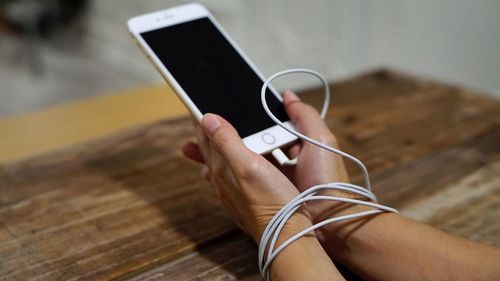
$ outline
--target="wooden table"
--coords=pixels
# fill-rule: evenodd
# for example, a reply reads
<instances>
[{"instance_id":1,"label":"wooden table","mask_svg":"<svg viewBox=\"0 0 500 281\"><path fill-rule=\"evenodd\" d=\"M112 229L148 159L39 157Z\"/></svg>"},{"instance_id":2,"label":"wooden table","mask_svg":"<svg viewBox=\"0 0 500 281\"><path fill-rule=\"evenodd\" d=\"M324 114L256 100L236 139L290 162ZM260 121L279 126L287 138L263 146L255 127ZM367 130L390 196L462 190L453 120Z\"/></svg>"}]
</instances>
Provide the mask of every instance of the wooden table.
<instances>
[{"instance_id":1,"label":"wooden table","mask_svg":"<svg viewBox=\"0 0 500 281\"><path fill-rule=\"evenodd\" d=\"M256 248L235 226L219 205L207 183L199 174L200 167L182 158L178 150L182 142L192 136L191 121L188 117L158 122L42 156L0 166L0 280L98 280L109 279L132 280L259 280L256 265ZM398 208L402 213L456 234L500 246L500 102L461 88L416 78L391 71L380 70L333 85L333 107L326 121L336 133L343 149L361 158L370 170L375 192L383 203ZM306 99L318 102L320 90L310 90ZM360 172L350 164L348 170L355 181L360 180Z\"/></svg>"}]
</instances>

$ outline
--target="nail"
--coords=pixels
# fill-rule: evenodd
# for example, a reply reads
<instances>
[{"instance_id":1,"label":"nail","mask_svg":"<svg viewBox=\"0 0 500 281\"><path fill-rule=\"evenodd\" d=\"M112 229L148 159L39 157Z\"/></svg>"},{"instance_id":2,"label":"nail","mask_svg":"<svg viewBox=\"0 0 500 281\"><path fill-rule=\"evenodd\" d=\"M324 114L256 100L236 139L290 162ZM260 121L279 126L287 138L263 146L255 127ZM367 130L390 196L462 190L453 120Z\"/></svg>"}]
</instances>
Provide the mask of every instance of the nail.
<instances>
[{"instance_id":1,"label":"nail","mask_svg":"<svg viewBox=\"0 0 500 281\"><path fill-rule=\"evenodd\" d=\"M211 135L221 126L221 124L217 117L215 115L211 114L205 114L201 122L202 126L207 133Z\"/></svg>"}]
</instances>

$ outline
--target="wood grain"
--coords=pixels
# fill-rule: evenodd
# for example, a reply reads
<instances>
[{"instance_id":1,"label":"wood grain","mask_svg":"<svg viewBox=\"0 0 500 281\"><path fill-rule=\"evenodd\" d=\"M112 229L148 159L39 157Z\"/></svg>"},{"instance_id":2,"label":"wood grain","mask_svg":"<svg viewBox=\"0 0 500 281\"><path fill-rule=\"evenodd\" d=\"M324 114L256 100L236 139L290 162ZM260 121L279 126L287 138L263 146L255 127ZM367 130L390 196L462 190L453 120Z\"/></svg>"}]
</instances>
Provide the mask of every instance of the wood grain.
<instances>
[{"instance_id":1,"label":"wood grain","mask_svg":"<svg viewBox=\"0 0 500 281\"><path fill-rule=\"evenodd\" d=\"M191 121L186 117L152 124L117 135L26 161L0 167L0 276L7 280L89 280L129 279L139 280L259 280L256 271L255 248L237 229L220 207L209 186L199 174L199 167L183 159L179 153L179 145L192 136ZM415 78L392 71L377 71L335 84L332 88L334 100L327 122L337 135L343 149L360 157L367 164L375 184L375 190L382 202L397 207L408 215L428 222L447 231L499 246L500 228L496 218L499 209L500 103L461 88ZM460 193L453 204L440 205L439 197ZM304 94L306 100L318 101L320 90L312 90ZM359 180L359 172L350 164L349 171L354 180Z\"/></svg>"}]
</instances>

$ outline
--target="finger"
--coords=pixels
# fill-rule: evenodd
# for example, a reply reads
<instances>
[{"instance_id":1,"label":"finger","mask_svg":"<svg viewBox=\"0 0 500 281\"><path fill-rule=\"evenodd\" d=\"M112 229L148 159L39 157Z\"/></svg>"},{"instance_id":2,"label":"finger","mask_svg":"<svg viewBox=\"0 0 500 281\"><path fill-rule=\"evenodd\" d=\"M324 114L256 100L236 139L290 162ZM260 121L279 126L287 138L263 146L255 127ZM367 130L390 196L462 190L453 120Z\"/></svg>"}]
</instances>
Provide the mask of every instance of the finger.
<instances>
[{"instance_id":1,"label":"finger","mask_svg":"<svg viewBox=\"0 0 500 281\"><path fill-rule=\"evenodd\" d=\"M251 159L257 155L248 149L244 144L237 132L231 124L221 117L214 114L205 114L201 122L202 128L210 140L215 150L222 155L222 156L231 166L244 165Z\"/></svg>"},{"instance_id":2,"label":"finger","mask_svg":"<svg viewBox=\"0 0 500 281\"><path fill-rule=\"evenodd\" d=\"M182 147L182 151L184 155L184 156L194 161L199 163L204 164L205 162L204 158L200 150L200 148L198 144L191 141L187 141Z\"/></svg>"},{"instance_id":3,"label":"finger","mask_svg":"<svg viewBox=\"0 0 500 281\"><path fill-rule=\"evenodd\" d=\"M205 161L205 163L208 163L212 161L212 150L211 152L209 141L206 135L203 131L201 127L198 126L196 129L196 136L199 149Z\"/></svg>"},{"instance_id":4,"label":"finger","mask_svg":"<svg viewBox=\"0 0 500 281\"><path fill-rule=\"evenodd\" d=\"M303 103L297 95L290 91L286 91L284 95L284 105L287 112L289 116L299 131L300 132L310 137L318 140L322 142L334 142L334 137L330 130L321 118L317 110L311 106Z\"/></svg>"},{"instance_id":5,"label":"finger","mask_svg":"<svg viewBox=\"0 0 500 281\"><path fill-rule=\"evenodd\" d=\"M292 159L293 159L299 156L301 148L301 144L299 142L298 144L294 144L288 151L288 157Z\"/></svg>"}]
</instances>

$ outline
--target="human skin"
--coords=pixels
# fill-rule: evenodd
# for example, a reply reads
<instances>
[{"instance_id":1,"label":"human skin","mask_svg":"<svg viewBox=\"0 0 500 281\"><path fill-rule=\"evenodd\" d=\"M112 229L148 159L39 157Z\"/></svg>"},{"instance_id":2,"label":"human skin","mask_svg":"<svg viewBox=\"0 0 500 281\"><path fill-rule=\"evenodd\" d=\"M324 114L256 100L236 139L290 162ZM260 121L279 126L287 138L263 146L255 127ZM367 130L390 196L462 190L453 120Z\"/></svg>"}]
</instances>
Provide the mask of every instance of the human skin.
<instances>
[{"instance_id":1,"label":"human skin","mask_svg":"<svg viewBox=\"0 0 500 281\"><path fill-rule=\"evenodd\" d=\"M500 249L487 245L471 241L450 234L403 216L391 213L383 213L367 218L331 224L318 230L317 235L327 253L334 259L348 266L352 271L368 280L500 280ZM291 154L299 157L297 165L283 170L301 192L314 185L328 182L349 181L342 159L338 156L307 143L300 143L291 148ZM306 135L338 148L336 138L321 119L317 111L305 104L293 93L286 93L284 101L288 114L299 130ZM369 207L327 201L319 203L308 204L307 209L311 215L314 223L331 216L337 216L369 210ZM354 195L344 192L328 191L327 193L334 196L355 197Z\"/></svg>"},{"instance_id":2,"label":"human skin","mask_svg":"<svg viewBox=\"0 0 500 281\"><path fill-rule=\"evenodd\" d=\"M208 114L203 117L200 127L196 127L197 135L197 142L187 142L183 148L184 155L207 166L206 176L211 182L216 194L226 209L233 217L239 226L258 243L264 229L276 212L299 193L291 181L271 163L263 157L249 150L244 144L234 128L225 120L221 117L213 114ZM300 239L281 252L273 262L270 270L272 280L344 280L314 235L309 235ZM303 209L291 217L281 235L278 244L305 228L311 225L310 215Z\"/></svg>"},{"instance_id":3,"label":"human skin","mask_svg":"<svg viewBox=\"0 0 500 281\"><path fill-rule=\"evenodd\" d=\"M500 280L500 252L498 248L467 240L444 232L424 224L397 214L383 213L370 217L327 225L316 232L319 241L313 236L304 237L288 246L277 258L271 268L273 280L333 280L342 278L332 264L325 260L325 252L333 259L341 262L357 274L368 280ZM201 121L201 129L197 129L197 143L188 141L183 148L184 154L189 158L206 165L205 176L211 180L218 196L241 227L258 243L262 230L275 213L287 202L301 192L317 184L332 182L348 182L349 178L342 159L338 156L307 143L298 143L291 147L289 153L293 157L298 155L298 164L293 167L276 167L264 158L248 150L243 144L232 126L220 117L215 116L220 126L213 126L213 115L207 115ZM324 143L338 148L336 139L314 108L305 104L293 93L287 92L284 97L284 103L288 114L300 132ZM369 207L326 201L310 203L286 225L282 240L300 230L327 217L366 211ZM349 192L327 191L329 195L354 198Z\"/></svg>"}]
</instances>

